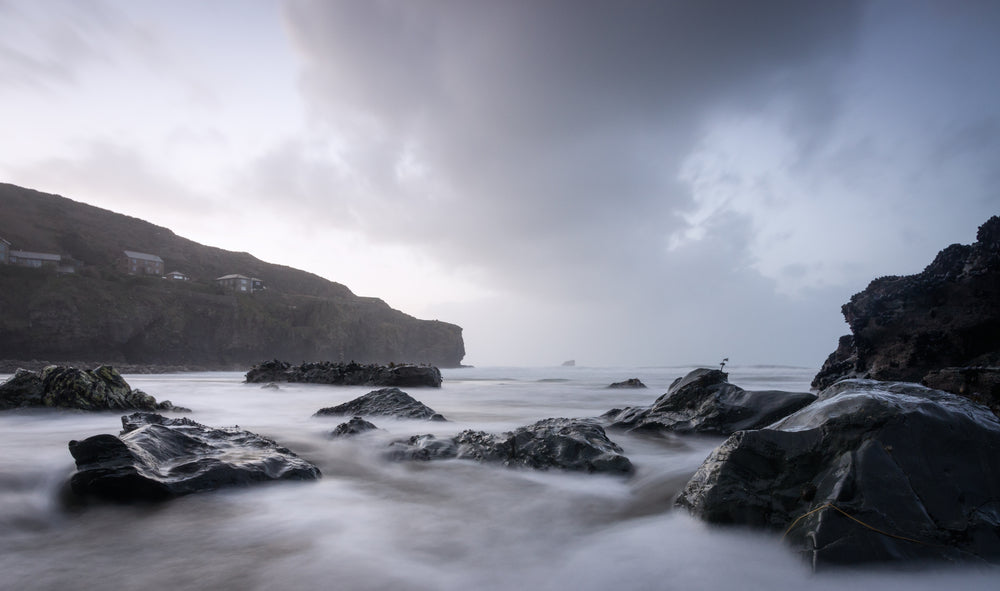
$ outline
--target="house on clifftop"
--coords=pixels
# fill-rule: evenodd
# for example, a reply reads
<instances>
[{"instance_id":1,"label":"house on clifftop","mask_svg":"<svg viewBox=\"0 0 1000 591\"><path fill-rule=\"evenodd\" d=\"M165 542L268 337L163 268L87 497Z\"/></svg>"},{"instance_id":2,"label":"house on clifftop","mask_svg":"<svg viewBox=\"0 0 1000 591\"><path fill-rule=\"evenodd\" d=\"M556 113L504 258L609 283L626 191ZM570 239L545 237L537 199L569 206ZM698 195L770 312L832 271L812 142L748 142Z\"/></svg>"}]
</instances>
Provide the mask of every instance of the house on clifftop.
<instances>
[{"instance_id":1,"label":"house on clifftop","mask_svg":"<svg viewBox=\"0 0 1000 591\"><path fill-rule=\"evenodd\" d=\"M226 289L239 293L251 293L263 290L264 288L263 280L257 278L253 278L238 274L230 274L215 279L216 284L221 286Z\"/></svg>"},{"instance_id":2,"label":"house on clifftop","mask_svg":"<svg viewBox=\"0 0 1000 591\"><path fill-rule=\"evenodd\" d=\"M190 277L187 275L178 271L173 271L166 274L164 278L180 281L189 281Z\"/></svg>"},{"instance_id":3,"label":"house on clifftop","mask_svg":"<svg viewBox=\"0 0 1000 591\"><path fill-rule=\"evenodd\" d=\"M140 252L125 250L124 253L125 257L122 261L123 270L127 273L133 275L148 275L163 276L164 272L164 262L159 256Z\"/></svg>"},{"instance_id":4,"label":"house on clifftop","mask_svg":"<svg viewBox=\"0 0 1000 591\"><path fill-rule=\"evenodd\" d=\"M44 253L16 250L9 250L7 254L7 260L9 264L32 268L52 267L59 273L75 273L80 265L80 262L71 257L50 253Z\"/></svg>"}]
</instances>

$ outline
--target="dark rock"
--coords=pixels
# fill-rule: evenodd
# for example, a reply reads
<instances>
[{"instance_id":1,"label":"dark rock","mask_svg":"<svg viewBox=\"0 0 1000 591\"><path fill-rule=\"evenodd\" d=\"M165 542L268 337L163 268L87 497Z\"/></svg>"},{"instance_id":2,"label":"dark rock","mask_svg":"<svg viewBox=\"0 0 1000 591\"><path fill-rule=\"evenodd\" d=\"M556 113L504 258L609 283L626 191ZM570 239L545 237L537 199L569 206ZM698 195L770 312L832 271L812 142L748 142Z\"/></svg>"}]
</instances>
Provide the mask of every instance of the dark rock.
<instances>
[{"instance_id":1,"label":"dark rock","mask_svg":"<svg viewBox=\"0 0 1000 591\"><path fill-rule=\"evenodd\" d=\"M931 372L951 368L1000 365L1000 268L1000 217L993 216L979 228L976 242L968 246L955 244L946 248L919 274L901 277L883 277L872 281L865 290L853 296L841 309L853 333L841 338L838 348L827 360L812 382L813 387L822 389L841 379L856 377L884 380L921 381Z\"/></svg>"},{"instance_id":2,"label":"dark rock","mask_svg":"<svg viewBox=\"0 0 1000 591\"><path fill-rule=\"evenodd\" d=\"M260 387L263 389L276 390L280 390L280 388L277 383L271 382L269 382Z\"/></svg>"},{"instance_id":3,"label":"dark rock","mask_svg":"<svg viewBox=\"0 0 1000 591\"><path fill-rule=\"evenodd\" d=\"M319 362L315 363L304 363L298 366L293 366L287 362L272 360L255 365L246 375L246 382L251 383L274 382L289 382L316 383L334 385L358 385L396 387L441 387L442 377L438 368L426 365L400 364L383 365L373 364Z\"/></svg>"},{"instance_id":4,"label":"dark rock","mask_svg":"<svg viewBox=\"0 0 1000 591\"><path fill-rule=\"evenodd\" d=\"M499 435L478 431L466 430L451 438L440 439L431 434L414 436L405 441L393 442L390 447L390 457L399 460L468 459L481 462L541 469L556 468L571 471L629 473L633 470L632 464L619 446L610 440L601 426L592 421L560 418L550 418Z\"/></svg>"},{"instance_id":5,"label":"dark rock","mask_svg":"<svg viewBox=\"0 0 1000 591\"><path fill-rule=\"evenodd\" d=\"M706 459L676 501L709 522L763 527L785 532L785 539L817 567L874 562L935 559L955 562L1000 560L1000 421L985 408L958 396L909 383L844 380L823 391L816 402L766 429L736 432Z\"/></svg>"},{"instance_id":6,"label":"dark rock","mask_svg":"<svg viewBox=\"0 0 1000 591\"><path fill-rule=\"evenodd\" d=\"M334 407L323 408L316 412L314 416L347 415L358 416L387 415L405 419L427 419L435 421L445 421L444 417L398 388L383 388L371 392L348 402Z\"/></svg>"},{"instance_id":7,"label":"dark rock","mask_svg":"<svg viewBox=\"0 0 1000 591\"><path fill-rule=\"evenodd\" d=\"M275 480L312 480L320 477L320 470L271 440L250 432L232 428L218 429L204 426L185 418L172 419L150 413L135 413L122 418L123 430L119 436L104 434L69 443L69 449L75 460L78 471L70 479L70 488L77 496L118 502L155 501L192 493Z\"/></svg>"},{"instance_id":8,"label":"dark rock","mask_svg":"<svg viewBox=\"0 0 1000 591\"><path fill-rule=\"evenodd\" d=\"M331 437L340 437L351 436L377 429L375 425L363 419L362 417L356 416L348 421L337 426L331 433Z\"/></svg>"},{"instance_id":9,"label":"dark rock","mask_svg":"<svg viewBox=\"0 0 1000 591\"><path fill-rule=\"evenodd\" d=\"M638 378L631 378L621 382L617 382L613 383L608 386L610 388L646 388L647 386L641 382Z\"/></svg>"},{"instance_id":10,"label":"dark rock","mask_svg":"<svg viewBox=\"0 0 1000 591\"><path fill-rule=\"evenodd\" d=\"M610 422L609 428L644 431L669 431L681 433L699 433L728 435L738 430L761 428L802 408L816 399L814 394L777 391L746 391L727 382L728 374L717 369L695 369L685 376L674 381L667 393L661 396L649 407L632 407L610 410L601 417Z\"/></svg>"},{"instance_id":11,"label":"dark rock","mask_svg":"<svg viewBox=\"0 0 1000 591\"><path fill-rule=\"evenodd\" d=\"M929 387L958 394L990 408L994 413L1000 416L1000 367L964 367L962 368L945 368L933 371L924 376L922 383Z\"/></svg>"},{"instance_id":12,"label":"dark rock","mask_svg":"<svg viewBox=\"0 0 1000 591\"><path fill-rule=\"evenodd\" d=\"M154 397L131 387L113 367L104 365L92 370L81 370L74 367L56 366L47 366L39 373L20 370L0 387L0 409L24 407L43 407L68 408L91 411L112 410L188 410L173 406L169 401L157 402Z\"/></svg>"}]
</instances>

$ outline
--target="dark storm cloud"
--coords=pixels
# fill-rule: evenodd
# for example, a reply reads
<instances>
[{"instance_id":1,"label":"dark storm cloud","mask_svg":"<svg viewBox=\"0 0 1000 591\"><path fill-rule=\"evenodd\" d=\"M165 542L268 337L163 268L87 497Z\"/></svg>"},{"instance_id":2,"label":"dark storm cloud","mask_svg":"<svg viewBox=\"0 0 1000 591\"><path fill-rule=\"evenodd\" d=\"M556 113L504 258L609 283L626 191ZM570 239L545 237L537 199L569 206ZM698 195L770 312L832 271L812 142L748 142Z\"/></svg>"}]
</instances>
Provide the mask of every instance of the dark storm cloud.
<instances>
[{"instance_id":1,"label":"dark storm cloud","mask_svg":"<svg viewBox=\"0 0 1000 591\"><path fill-rule=\"evenodd\" d=\"M859 13L853 4L817 2L290 2L286 10L289 27L307 63L301 81L318 119L353 142L353 169L360 172L373 190L361 196L346 185L322 192L328 201L347 200L363 222L374 201L399 203L398 220L382 211L367 223L389 227L400 239L436 242L456 256L486 257L506 267L520 267L527 256L534 265L588 263L630 255L655 258L663 240L678 223L675 214L690 198L675 180L679 162L690 150L705 114L736 99L744 106L776 94L832 96L823 73L851 48ZM409 144L436 183L410 191L393 177L396 163ZM460 248L441 235L453 236Z\"/></svg>"}]
</instances>

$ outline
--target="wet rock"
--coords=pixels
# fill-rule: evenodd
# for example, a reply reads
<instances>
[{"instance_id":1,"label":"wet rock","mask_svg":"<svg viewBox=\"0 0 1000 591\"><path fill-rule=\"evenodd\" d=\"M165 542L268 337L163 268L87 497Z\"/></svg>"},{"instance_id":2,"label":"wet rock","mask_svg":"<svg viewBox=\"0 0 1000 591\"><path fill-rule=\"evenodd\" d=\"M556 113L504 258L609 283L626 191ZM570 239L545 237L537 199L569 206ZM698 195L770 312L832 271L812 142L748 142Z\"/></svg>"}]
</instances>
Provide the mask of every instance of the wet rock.
<instances>
[{"instance_id":1,"label":"wet rock","mask_svg":"<svg viewBox=\"0 0 1000 591\"><path fill-rule=\"evenodd\" d=\"M1000 438L1000 422L988 409L955 395L910 383L845 380L823 391L813 404L765 429L736 432L709 456L686 486L677 502L708 522L757 526L785 532L785 539L815 566L930 559L954 562L1000 562Z\"/></svg>"},{"instance_id":2,"label":"wet rock","mask_svg":"<svg viewBox=\"0 0 1000 591\"><path fill-rule=\"evenodd\" d=\"M607 388L646 388L647 386L640 381L639 378L631 378L624 381L612 383Z\"/></svg>"},{"instance_id":3,"label":"wet rock","mask_svg":"<svg viewBox=\"0 0 1000 591\"><path fill-rule=\"evenodd\" d=\"M313 416L362 416L385 415L406 419L426 419L436 421L445 421L444 417L398 388L384 388L370 392L349 402L333 407L323 408L316 412Z\"/></svg>"},{"instance_id":4,"label":"wet rock","mask_svg":"<svg viewBox=\"0 0 1000 591\"><path fill-rule=\"evenodd\" d=\"M551 417L508 433L494 434L478 431L466 430L451 438L438 438L433 435L420 435L390 444L390 458L401 460L467 459L480 462L540 469L556 468L568 471L630 473L633 469L630 460L622 454L622 449L608 438L603 428L594 421Z\"/></svg>"},{"instance_id":5,"label":"wet rock","mask_svg":"<svg viewBox=\"0 0 1000 591\"><path fill-rule=\"evenodd\" d=\"M20 370L0 387L0 409L24 407L41 407L68 408L91 411L112 410L187 410L173 405L170 401L157 402L154 397L131 387L113 367L104 365L92 370L81 370L74 367L60 366L47 366L39 373Z\"/></svg>"},{"instance_id":6,"label":"wet rock","mask_svg":"<svg viewBox=\"0 0 1000 591\"><path fill-rule=\"evenodd\" d=\"M1000 262L1000 217L994 215L979 228L976 242L971 245L954 244L946 248L919 274L899 277L882 277L871 282L864 291L854 295L841 309L853 334L841 337L837 350L832 353L814 379L813 388L822 389L841 379L858 377L882 380L921 382L932 372L947 368L992 367L1000 366ZM951 382L944 381L940 384L956 394L964 382L958 382L959 388L952 390Z\"/></svg>"},{"instance_id":7,"label":"wet rock","mask_svg":"<svg viewBox=\"0 0 1000 591\"><path fill-rule=\"evenodd\" d=\"M1000 367L964 367L960 368L946 368L929 372L922 380L923 385L933 388L943 390L961 395L990 408L994 413L1000 416Z\"/></svg>"},{"instance_id":8,"label":"wet rock","mask_svg":"<svg viewBox=\"0 0 1000 591\"><path fill-rule=\"evenodd\" d=\"M344 437L351 436L377 429L376 425L363 419L362 417L356 416L348 421L337 426L331 433L331 437Z\"/></svg>"},{"instance_id":9,"label":"wet rock","mask_svg":"<svg viewBox=\"0 0 1000 591\"><path fill-rule=\"evenodd\" d=\"M666 393L660 397L650 407L630 407L623 409L613 409L602 415L602 419L609 421L609 428L633 431L670 431L680 433L699 433L728 435L738 430L761 428L802 408L817 399L814 394L777 391L748 391L728 383L728 374L717 369L695 369L682 378L675 380Z\"/></svg>"},{"instance_id":10,"label":"wet rock","mask_svg":"<svg viewBox=\"0 0 1000 591\"><path fill-rule=\"evenodd\" d=\"M70 488L76 496L117 502L156 501L193 493L276 480L312 480L320 477L320 470L270 439L236 428L211 428L185 418L172 419L151 413L134 413L122 418L123 430L118 436L102 434L69 443L69 449L75 460L78 471L70 479Z\"/></svg>"},{"instance_id":11,"label":"wet rock","mask_svg":"<svg viewBox=\"0 0 1000 591\"><path fill-rule=\"evenodd\" d=\"M316 383L334 385L357 385L399 387L441 387L442 379L439 369L430 365L396 364L384 365L370 364L321 362L313 363L304 363L298 366L294 366L287 362L272 360L255 365L245 376L248 383L287 382Z\"/></svg>"},{"instance_id":12,"label":"wet rock","mask_svg":"<svg viewBox=\"0 0 1000 591\"><path fill-rule=\"evenodd\" d=\"M260 387L262 389L277 390L281 390L277 383L271 382L269 382Z\"/></svg>"}]
</instances>

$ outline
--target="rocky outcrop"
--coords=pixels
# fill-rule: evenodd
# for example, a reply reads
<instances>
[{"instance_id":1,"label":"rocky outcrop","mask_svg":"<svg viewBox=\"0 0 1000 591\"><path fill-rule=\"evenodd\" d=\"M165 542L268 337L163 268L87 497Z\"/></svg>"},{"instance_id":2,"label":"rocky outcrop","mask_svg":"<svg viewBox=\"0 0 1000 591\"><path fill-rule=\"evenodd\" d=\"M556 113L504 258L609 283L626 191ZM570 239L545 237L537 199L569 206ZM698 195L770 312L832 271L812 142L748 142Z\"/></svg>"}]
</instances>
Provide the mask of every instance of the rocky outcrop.
<instances>
[{"instance_id":1,"label":"rocky outcrop","mask_svg":"<svg viewBox=\"0 0 1000 591\"><path fill-rule=\"evenodd\" d=\"M67 408L90 411L117 410L186 410L175 406L169 401L157 402L154 397L131 387L113 367L101 366L91 370L81 370L73 367L49 366L38 373L24 370L20 370L0 386L0 409L31 407Z\"/></svg>"},{"instance_id":2,"label":"rocky outcrop","mask_svg":"<svg viewBox=\"0 0 1000 591\"><path fill-rule=\"evenodd\" d=\"M312 480L320 477L319 469L270 439L236 428L211 428L185 418L172 419L150 413L136 413L122 418L123 430L119 436L104 434L69 442L69 449L76 462L77 471L70 480L70 490L79 497L118 502L157 501L192 493L277 480Z\"/></svg>"},{"instance_id":3,"label":"rocky outcrop","mask_svg":"<svg viewBox=\"0 0 1000 591\"><path fill-rule=\"evenodd\" d=\"M346 403L332 407L323 408L316 412L313 416L372 416L376 415L391 416L403 419L425 419L435 421L445 421L444 417L398 388L383 388L368 393Z\"/></svg>"},{"instance_id":4,"label":"rocky outcrop","mask_svg":"<svg viewBox=\"0 0 1000 591\"><path fill-rule=\"evenodd\" d=\"M639 389L648 387L638 378L631 378L624 381L612 383L607 387L616 389L621 388L634 388Z\"/></svg>"},{"instance_id":5,"label":"rocky outcrop","mask_svg":"<svg viewBox=\"0 0 1000 591\"><path fill-rule=\"evenodd\" d=\"M816 399L814 394L777 391L747 391L728 383L728 374L717 369L695 369L682 378L675 380L666 393L659 397L650 407L630 407L623 409L613 409L602 415L612 429L652 432L663 431L728 435L739 430L761 428L800 409Z\"/></svg>"},{"instance_id":6,"label":"rocky outcrop","mask_svg":"<svg viewBox=\"0 0 1000 591\"><path fill-rule=\"evenodd\" d=\"M348 421L339 425L331 432L330 436L336 438L357 435L369 431L377 429L376 425L363 419L362 417L357 416L352 418Z\"/></svg>"},{"instance_id":7,"label":"rocky outcrop","mask_svg":"<svg viewBox=\"0 0 1000 591\"><path fill-rule=\"evenodd\" d=\"M994 216L978 228L977 241L971 245L954 244L941 251L930 265L919 274L900 277L883 277L871 282L865 290L855 295L841 308L853 334L841 338L837 350L831 354L811 384L819 390L841 379L853 377L919 382L933 372L947 368L988 367L1000 366L1000 271L1000 217ZM962 381L964 395L991 396L986 392L977 390L977 382Z\"/></svg>"},{"instance_id":8,"label":"rocky outcrop","mask_svg":"<svg viewBox=\"0 0 1000 591\"><path fill-rule=\"evenodd\" d=\"M844 380L824 390L816 402L765 429L736 432L707 458L676 501L710 523L757 526L785 532L784 538L816 567L871 562L936 559L948 561L1000 561L1000 434L1000 421L985 408L958 396L909 383Z\"/></svg>"},{"instance_id":9,"label":"rocky outcrop","mask_svg":"<svg viewBox=\"0 0 1000 591\"><path fill-rule=\"evenodd\" d=\"M554 468L571 471L619 473L630 473L633 469L630 460L622 454L622 449L608 438L603 428L593 421L561 418L550 418L501 434L491 434L480 431L466 430L451 438L438 438L433 435L419 435L390 445L390 457L397 460L463 459L514 467L518 466L539 469Z\"/></svg>"},{"instance_id":10,"label":"rocky outcrop","mask_svg":"<svg viewBox=\"0 0 1000 591\"><path fill-rule=\"evenodd\" d=\"M293 382L338 385L354 385L400 387L440 387L442 382L441 374L438 368L426 365L402 364L378 365L380 364L338 363L329 362L305 363L295 366L287 362L273 360L256 364L246 375L246 381L250 383L273 382Z\"/></svg>"}]
</instances>

